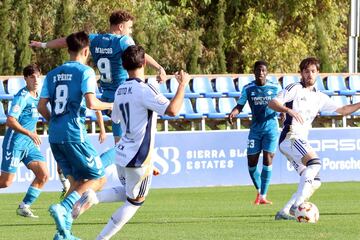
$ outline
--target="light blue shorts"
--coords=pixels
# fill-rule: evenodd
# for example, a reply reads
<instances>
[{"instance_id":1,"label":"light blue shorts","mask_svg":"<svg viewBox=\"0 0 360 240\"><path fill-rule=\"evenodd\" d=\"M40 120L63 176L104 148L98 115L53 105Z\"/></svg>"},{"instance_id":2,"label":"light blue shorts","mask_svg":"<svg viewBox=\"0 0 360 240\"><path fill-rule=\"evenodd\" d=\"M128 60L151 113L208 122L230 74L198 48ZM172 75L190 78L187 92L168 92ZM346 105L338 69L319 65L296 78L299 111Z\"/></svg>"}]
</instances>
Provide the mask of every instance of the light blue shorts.
<instances>
[{"instance_id":1,"label":"light blue shorts","mask_svg":"<svg viewBox=\"0 0 360 240\"><path fill-rule=\"evenodd\" d=\"M248 135L248 140L247 155L254 155L261 152L262 151L270 152L271 153L275 153L276 149L277 149L279 133L277 128L276 131L262 131L264 132L250 130L249 137Z\"/></svg>"},{"instance_id":2,"label":"light blue shorts","mask_svg":"<svg viewBox=\"0 0 360 240\"><path fill-rule=\"evenodd\" d=\"M103 165L99 156L97 152L87 139L84 143L65 143L61 144L55 143L50 143L51 149L55 159L63 172L65 176L71 175L75 180L94 179L98 179L104 176L105 173Z\"/></svg>"}]
</instances>

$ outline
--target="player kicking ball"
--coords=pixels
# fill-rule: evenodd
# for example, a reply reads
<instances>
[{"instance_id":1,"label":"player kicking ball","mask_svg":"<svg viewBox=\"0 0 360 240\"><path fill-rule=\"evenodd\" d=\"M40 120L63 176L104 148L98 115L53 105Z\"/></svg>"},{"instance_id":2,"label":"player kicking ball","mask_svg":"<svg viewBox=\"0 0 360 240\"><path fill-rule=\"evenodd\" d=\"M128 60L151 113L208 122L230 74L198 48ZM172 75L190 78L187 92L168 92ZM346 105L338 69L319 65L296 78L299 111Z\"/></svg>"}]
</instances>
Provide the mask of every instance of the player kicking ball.
<instances>
[{"instance_id":1,"label":"player kicking ball","mask_svg":"<svg viewBox=\"0 0 360 240\"><path fill-rule=\"evenodd\" d=\"M156 127L156 122L157 114L174 116L179 112L183 102L185 87L188 83L190 79L189 75L182 71L176 75L179 85L178 89L173 99L169 100L156 90L154 86L145 83L144 69L145 63L145 52L142 47L135 45L127 48L122 57L124 68L128 71L129 77L123 85L119 86L116 92L114 105L112 115L112 120L117 123L120 122L124 134L115 148L116 154L115 162L121 186L110 189L104 190L102 196L106 197L106 200L115 200L125 202L111 217L106 225L96 239L101 240L109 239L115 235L134 215L144 202L150 187L153 169L153 161L151 157L154 145L154 138ZM82 213L91 206L105 199L98 199L97 195L91 190L87 190L75 205L72 214L75 219Z\"/></svg>"}]
</instances>

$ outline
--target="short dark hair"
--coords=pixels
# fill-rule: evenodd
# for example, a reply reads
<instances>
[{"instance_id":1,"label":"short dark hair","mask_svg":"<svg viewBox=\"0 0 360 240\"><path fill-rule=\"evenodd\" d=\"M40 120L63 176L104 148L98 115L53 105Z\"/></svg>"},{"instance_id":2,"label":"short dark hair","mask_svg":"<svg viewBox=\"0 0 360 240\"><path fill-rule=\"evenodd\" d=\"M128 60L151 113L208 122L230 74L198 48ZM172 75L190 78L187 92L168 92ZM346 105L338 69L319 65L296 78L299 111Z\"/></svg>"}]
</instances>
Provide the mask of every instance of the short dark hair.
<instances>
[{"instance_id":1,"label":"short dark hair","mask_svg":"<svg viewBox=\"0 0 360 240\"><path fill-rule=\"evenodd\" d=\"M110 25L117 25L130 20L133 21L134 19L134 17L129 13L125 11L119 10L117 11L115 11L111 14L109 19Z\"/></svg>"},{"instance_id":2,"label":"short dark hair","mask_svg":"<svg viewBox=\"0 0 360 240\"><path fill-rule=\"evenodd\" d=\"M79 52L86 47L90 45L89 37L88 34L83 31L79 32L78 32L70 34L66 39L66 41L68 48L69 51L77 53Z\"/></svg>"},{"instance_id":3,"label":"short dark hair","mask_svg":"<svg viewBox=\"0 0 360 240\"><path fill-rule=\"evenodd\" d=\"M315 65L318 71L320 70L320 62L317 58L313 57L309 57L304 59L303 59L300 64L301 65L299 65L301 73L304 69L305 69L310 65Z\"/></svg>"},{"instance_id":4,"label":"short dark hair","mask_svg":"<svg viewBox=\"0 0 360 240\"><path fill-rule=\"evenodd\" d=\"M262 60L259 60L255 62L254 67L254 72L255 70L258 66L263 66L268 67L268 65L266 61Z\"/></svg>"},{"instance_id":5,"label":"short dark hair","mask_svg":"<svg viewBox=\"0 0 360 240\"><path fill-rule=\"evenodd\" d=\"M123 66L127 71L132 70L136 70L134 69L141 68L145 63L145 52L144 48L139 45L131 45L133 46L129 46L124 52L122 56L122 62Z\"/></svg>"},{"instance_id":6,"label":"short dark hair","mask_svg":"<svg viewBox=\"0 0 360 240\"><path fill-rule=\"evenodd\" d=\"M30 76L35 73L37 73L35 72L41 73L40 67L36 64L30 64L26 66L23 70L23 76L26 77Z\"/></svg>"}]
</instances>

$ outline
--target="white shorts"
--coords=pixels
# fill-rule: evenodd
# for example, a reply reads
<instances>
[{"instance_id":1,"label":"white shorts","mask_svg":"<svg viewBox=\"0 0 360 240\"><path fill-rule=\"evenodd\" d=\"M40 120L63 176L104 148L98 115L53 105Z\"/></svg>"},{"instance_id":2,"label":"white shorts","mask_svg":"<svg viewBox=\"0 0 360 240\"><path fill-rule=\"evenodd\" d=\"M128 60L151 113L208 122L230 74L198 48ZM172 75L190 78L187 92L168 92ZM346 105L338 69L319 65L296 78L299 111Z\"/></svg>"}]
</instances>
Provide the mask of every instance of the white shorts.
<instances>
[{"instance_id":1,"label":"white shorts","mask_svg":"<svg viewBox=\"0 0 360 240\"><path fill-rule=\"evenodd\" d=\"M302 162L302 158L309 152L314 152L313 148L311 146L308 142L307 140L297 139L290 139L286 138L280 143L279 148L280 152L286 156L288 160L294 168L298 173L300 176L303 171L304 171L306 167Z\"/></svg>"},{"instance_id":2,"label":"white shorts","mask_svg":"<svg viewBox=\"0 0 360 240\"><path fill-rule=\"evenodd\" d=\"M126 192L127 197L131 199L135 199L139 197L146 197L149 191L151 183L152 177L152 166L135 167L130 168L128 167L122 167L116 164L118 176L121 183L125 186Z\"/></svg>"}]
</instances>

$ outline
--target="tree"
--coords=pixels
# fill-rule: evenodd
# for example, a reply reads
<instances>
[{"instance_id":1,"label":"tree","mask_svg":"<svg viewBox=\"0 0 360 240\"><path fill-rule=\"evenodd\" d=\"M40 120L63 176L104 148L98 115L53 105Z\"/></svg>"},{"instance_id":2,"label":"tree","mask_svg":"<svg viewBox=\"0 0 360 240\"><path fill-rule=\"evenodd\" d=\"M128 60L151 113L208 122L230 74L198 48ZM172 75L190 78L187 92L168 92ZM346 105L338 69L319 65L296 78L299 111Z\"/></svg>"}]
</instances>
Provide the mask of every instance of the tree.
<instances>
[{"instance_id":1,"label":"tree","mask_svg":"<svg viewBox=\"0 0 360 240\"><path fill-rule=\"evenodd\" d=\"M11 1L9 0L4 0L0 2L0 36L2 36L2 40L0 42L0 74L5 75L10 75L14 73L14 47L12 43L8 40L8 38L10 31L10 24L11 20L9 12L10 12L11 5Z\"/></svg>"},{"instance_id":2,"label":"tree","mask_svg":"<svg viewBox=\"0 0 360 240\"><path fill-rule=\"evenodd\" d=\"M17 0L14 5L18 6L18 19L16 27L17 31L16 32L16 41L15 66L15 71L17 74L21 74L24 67L30 63L31 59L31 51L28 45L29 45L30 28L29 25L29 14L28 10L29 8L29 4L28 0Z\"/></svg>"}]
</instances>

